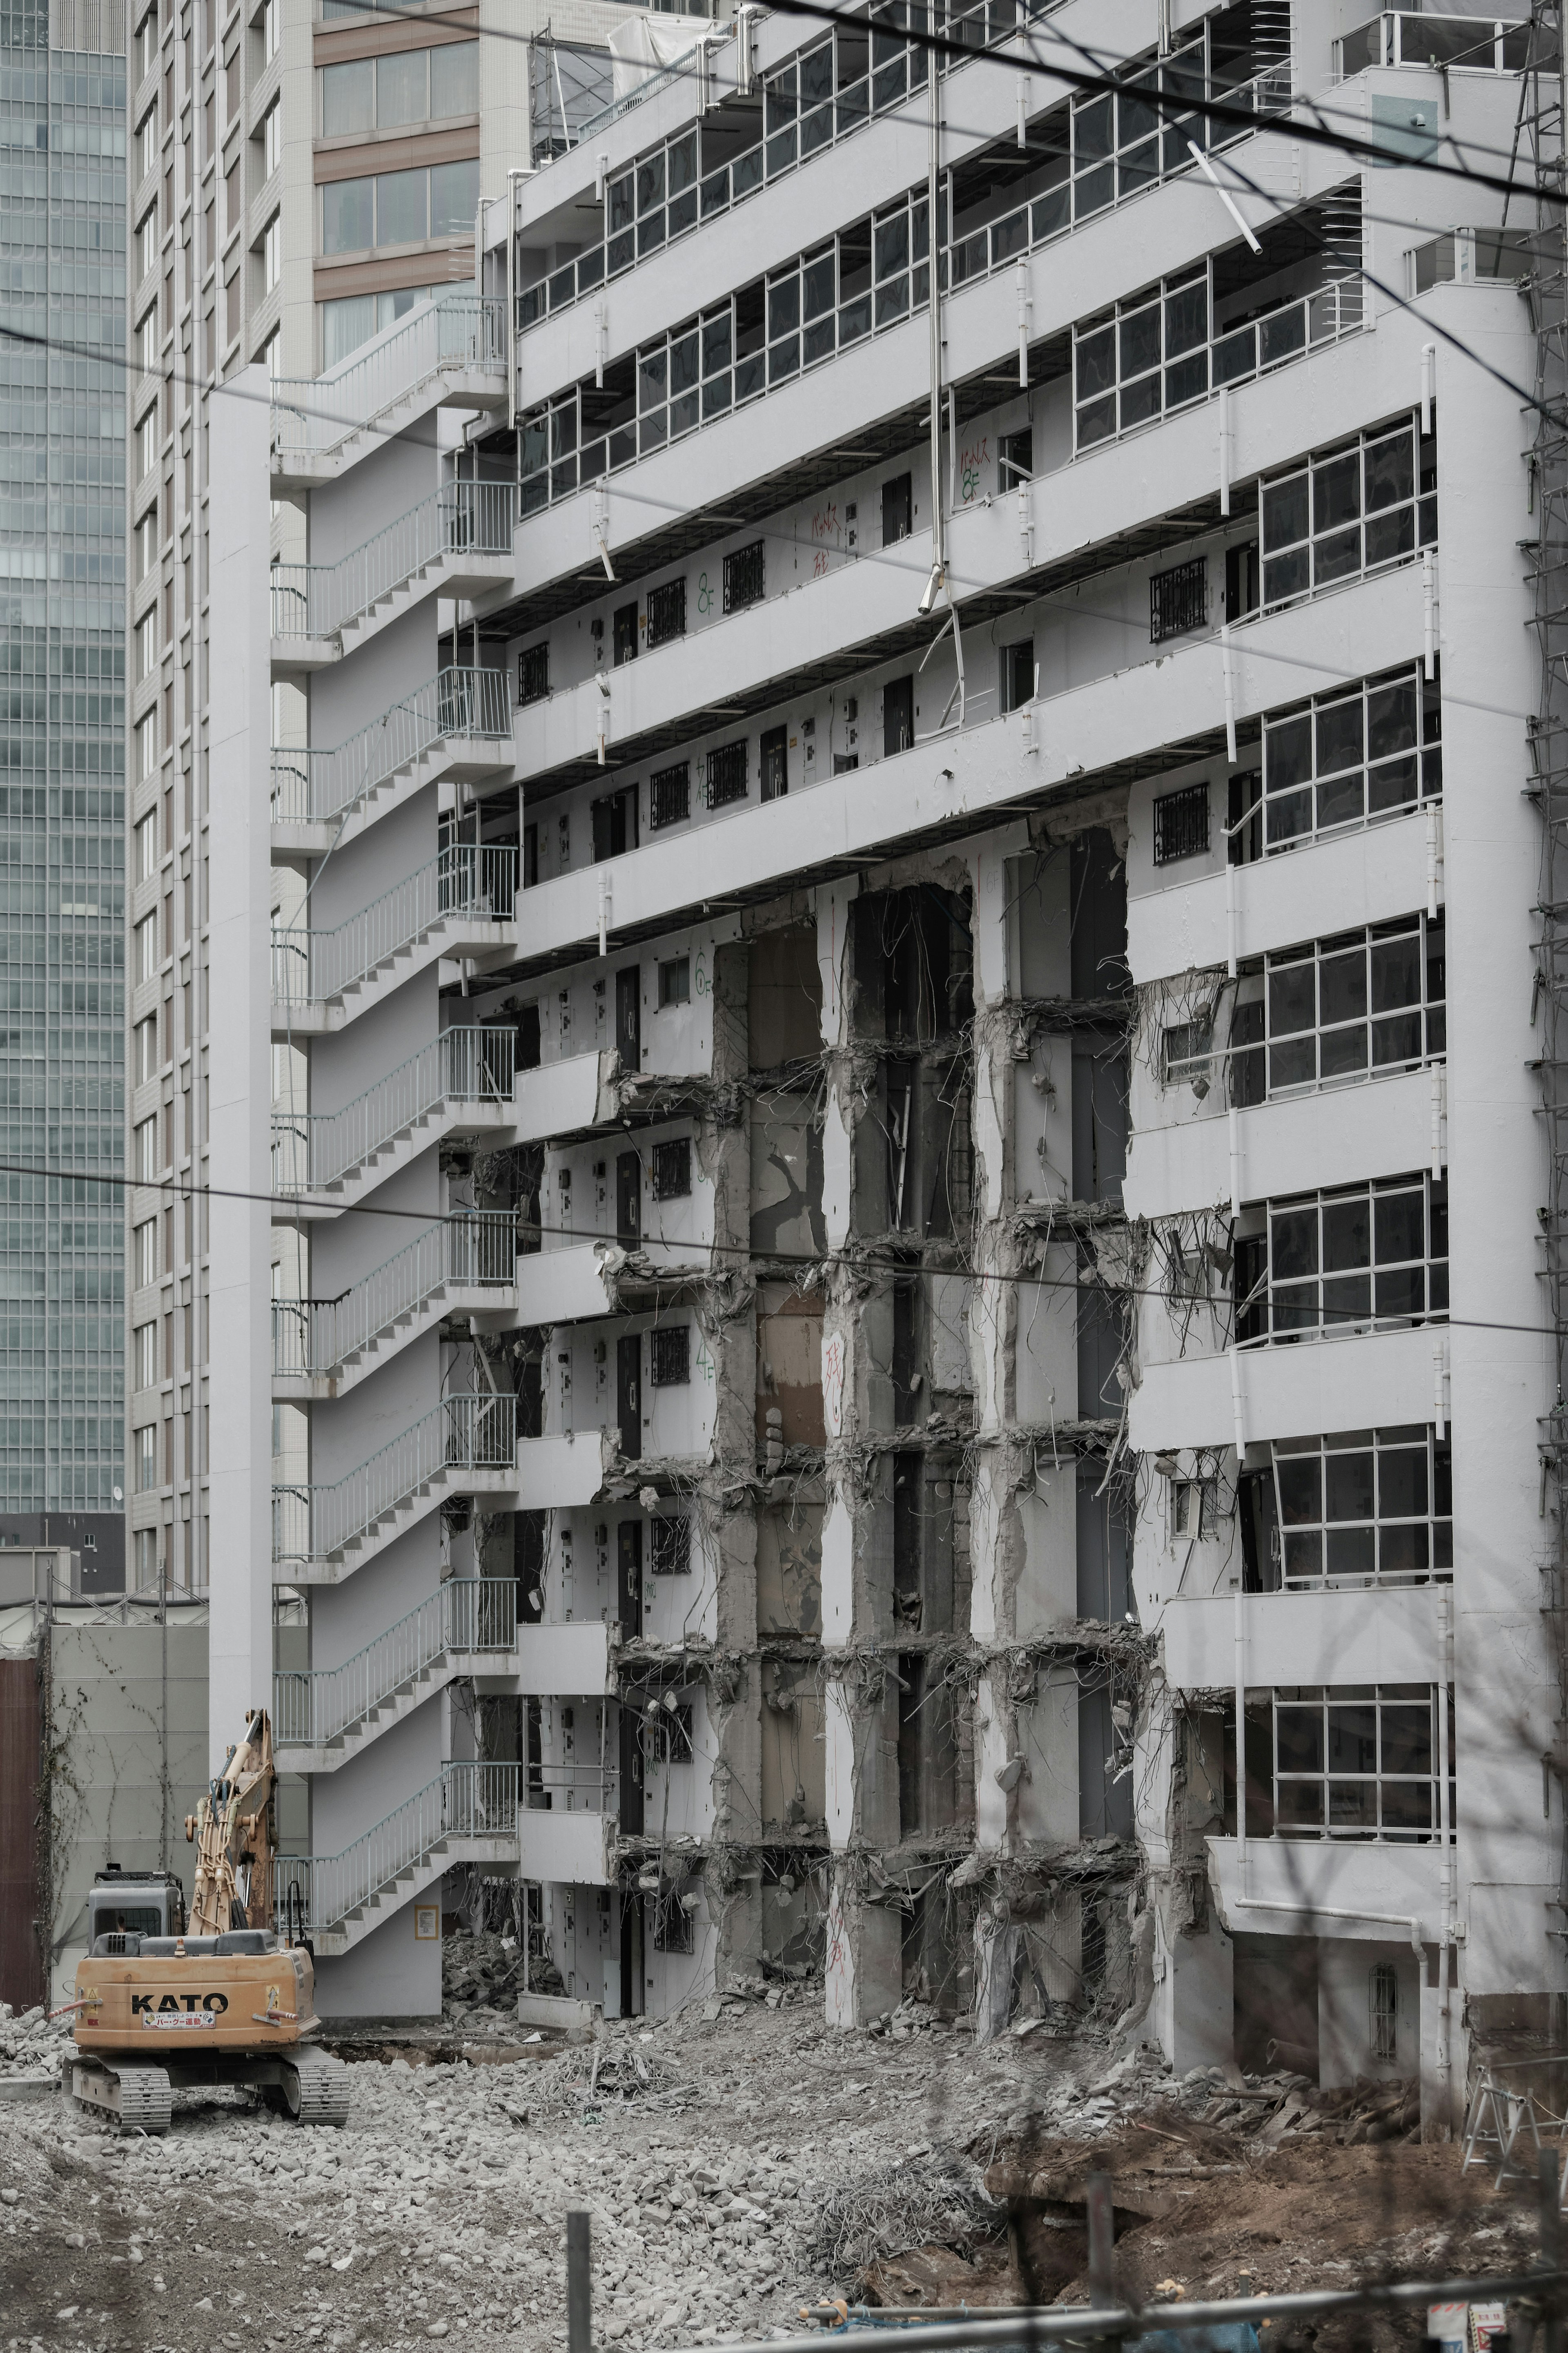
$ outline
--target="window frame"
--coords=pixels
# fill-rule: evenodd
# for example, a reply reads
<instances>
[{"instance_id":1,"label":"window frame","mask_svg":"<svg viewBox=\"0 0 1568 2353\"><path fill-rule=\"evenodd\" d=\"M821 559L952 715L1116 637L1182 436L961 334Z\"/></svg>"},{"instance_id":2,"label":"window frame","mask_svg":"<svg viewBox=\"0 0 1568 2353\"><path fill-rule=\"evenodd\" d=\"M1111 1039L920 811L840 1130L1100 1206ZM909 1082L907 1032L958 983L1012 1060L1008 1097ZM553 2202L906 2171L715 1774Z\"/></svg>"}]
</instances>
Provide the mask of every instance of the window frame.
<instances>
[{"instance_id":1,"label":"window frame","mask_svg":"<svg viewBox=\"0 0 1568 2353\"><path fill-rule=\"evenodd\" d=\"M1245 1204L1234 1235L1233 1294L1238 1347L1283 1346L1313 1340L1445 1324L1448 1317L1447 1183L1428 1169ZM1384 1245L1398 1240L1401 1219L1418 1198L1422 1244L1419 1256ZM1380 1296L1418 1278L1422 1304L1400 1306ZM1364 1260L1348 1255L1363 1242L1355 1213L1364 1206ZM1365 1304L1356 1304L1353 1293L1364 1278ZM1309 1242L1313 1264L1304 1263Z\"/></svg>"}]
</instances>

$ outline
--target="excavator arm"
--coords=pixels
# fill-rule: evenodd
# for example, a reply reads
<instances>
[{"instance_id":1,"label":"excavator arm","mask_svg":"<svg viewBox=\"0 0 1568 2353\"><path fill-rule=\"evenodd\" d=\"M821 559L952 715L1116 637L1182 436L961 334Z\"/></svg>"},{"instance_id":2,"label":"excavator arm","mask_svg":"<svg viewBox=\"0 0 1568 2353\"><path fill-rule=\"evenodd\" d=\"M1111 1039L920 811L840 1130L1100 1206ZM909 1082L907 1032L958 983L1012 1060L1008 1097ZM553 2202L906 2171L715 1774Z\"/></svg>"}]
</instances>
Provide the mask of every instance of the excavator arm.
<instances>
[{"instance_id":1,"label":"excavator arm","mask_svg":"<svg viewBox=\"0 0 1568 2353\"><path fill-rule=\"evenodd\" d=\"M194 1814L185 1818L186 1837L198 1847L194 1894L187 1933L193 1936L220 1935L237 1926L271 1926L274 1877L273 1805L276 1783L269 1718L259 1709L250 1718L243 1742L228 1751L223 1777L213 1780Z\"/></svg>"}]
</instances>

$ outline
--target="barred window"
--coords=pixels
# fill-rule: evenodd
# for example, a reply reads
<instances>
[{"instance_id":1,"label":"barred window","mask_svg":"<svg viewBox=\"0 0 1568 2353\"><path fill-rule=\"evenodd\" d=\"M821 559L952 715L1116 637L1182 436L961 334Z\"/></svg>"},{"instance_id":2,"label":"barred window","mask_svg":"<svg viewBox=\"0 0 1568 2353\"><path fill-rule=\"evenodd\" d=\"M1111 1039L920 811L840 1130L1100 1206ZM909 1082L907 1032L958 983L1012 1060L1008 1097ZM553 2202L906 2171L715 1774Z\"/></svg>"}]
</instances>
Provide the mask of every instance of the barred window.
<instances>
[{"instance_id":1,"label":"barred window","mask_svg":"<svg viewBox=\"0 0 1568 2353\"><path fill-rule=\"evenodd\" d=\"M683 575L660 584L648 590L646 606L646 634L647 649L652 649L686 634L687 583Z\"/></svg>"},{"instance_id":2,"label":"barred window","mask_svg":"<svg viewBox=\"0 0 1568 2353\"><path fill-rule=\"evenodd\" d=\"M1357 1687L1285 1687L1269 1694L1273 1755L1273 1836L1430 1843L1441 1836L1438 1707L1448 1710L1449 1839L1454 1826L1454 1721L1451 1696L1440 1688L1420 1684Z\"/></svg>"},{"instance_id":3,"label":"barred window","mask_svg":"<svg viewBox=\"0 0 1568 2353\"><path fill-rule=\"evenodd\" d=\"M653 1518L651 1525L651 1573L656 1576L676 1576L689 1573L690 1567L690 1520L683 1517Z\"/></svg>"},{"instance_id":4,"label":"barred window","mask_svg":"<svg viewBox=\"0 0 1568 2353\"><path fill-rule=\"evenodd\" d=\"M1302 1335L1405 1324L1447 1317L1448 1305L1447 1180L1424 1173L1244 1208L1237 1226L1234 1271L1237 1340L1290 1342Z\"/></svg>"},{"instance_id":5,"label":"barred window","mask_svg":"<svg viewBox=\"0 0 1568 2353\"><path fill-rule=\"evenodd\" d=\"M1155 643L1204 626L1208 617L1207 558L1201 556L1155 574L1151 576L1151 640Z\"/></svg>"},{"instance_id":6,"label":"barred window","mask_svg":"<svg viewBox=\"0 0 1568 2353\"><path fill-rule=\"evenodd\" d=\"M689 814L689 762L683 761L651 775L649 782L649 829L656 829L687 819Z\"/></svg>"},{"instance_id":7,"label":"barred window","mask_svg":"<svg viewBox=\"0 0 1568 2353\"><path fill-rule=\"evenodd\" d=\"M1446 1054L1446 926L1444 919L1415 915L1251 959L1240 966L1231 1025L1229 1066L1231 1102L1243 1108L1299 1089L1361 1080L1377 1072L1407 1069Z\"/></svg>"},{"instance_id":8,"label":"barred window","mask_svg":"<svg viewBox=\"0 0 1568 2353\"><path fill-rule=\"evenodd\" d=\"M713 809L748 797L748 740L742 739L710 749L707 756L707 806Z\"/></svg>"},{"instance_id":9,"label":"barred window","mask_svg":"<svg viewBox=\"0 0 1568 2353\"><path fill-rule=\"evenodd\" d=\"M691 1189L690 1157L690 1138L681 1137L655 1144L652 1154L652 1189L655 1199L666 1199L689 1196Z\"/></svg>"},{"instance_id":10,"label":"barred window","mask_svg":"<svg viewBox=\"0 0 1568 2353\"><path fill-rule=\"evenodd\" d=\"M1153 807L1154 831L1154 863L1159 866L1208 851L1210 844L1210 810L1209 789L1206 784L1199 784L1155 797Z\"/></svg>"},{"instance_id":11,"label":"barred window","mask_svg":"<svg viewBox=\"0 0 1568 2353\"><path fill-rule=\"evenodd\" d=\"M681 1324L657 1328L650 1333L650 1380L653 1388L689 1384L689 1326Z\"/></svg>"},{"instance_id":12,"label":"barred window","mask_svg":"<svg viewBox=\"0 0 1568 2353\"><path fill-rule=\"evenodd\" d=\"M1407 1584L1451 1576L1453 1561L1451 1448L1430 1426L1416 1424L1273 1441L1268 1464L1243 1475L1240 1501L1247 1588L1259 1591Z\"/></svg>"},{"instance_id":13,"label":"barred window","mask_svg":"<svg viewBox=\"0 0 1568 2353\"><path fill-rule=\"evenodd\" d=\"M1264 723L1261 792L1265 854L1273 854L1323 834L1401 813L1442 794L1439 686L1414 668L1370 680L1268 717ZM1258 846L1244 838L1256 829L1247 825L1237 837L1241 860L1256 856ZM1249 798L1231 814L1238 819L1259 799L1258 781L1249 778Z\"/></svg>"},{"instance_id":14,"label":"barred window","mask_svg":"<svg viewBox=\"0 0 1568 2353\"><path fill-rule=\"evenodd\" d=\"M518 703L521 708L549 696L548 661L548 640L521 650L518 659Z\"/></svg>"},{"instance_id":15,"label":"barred window","mask_svg":"<svg viewBox=\"0 0 1568 2353\"><path fill-rule=\"evenodd\" d=\"M723 611L728 614L741 610L762 600L764 593L764 541L759 540L745 547L727 554L723 560Z\"/></svg>"}]
</instances>

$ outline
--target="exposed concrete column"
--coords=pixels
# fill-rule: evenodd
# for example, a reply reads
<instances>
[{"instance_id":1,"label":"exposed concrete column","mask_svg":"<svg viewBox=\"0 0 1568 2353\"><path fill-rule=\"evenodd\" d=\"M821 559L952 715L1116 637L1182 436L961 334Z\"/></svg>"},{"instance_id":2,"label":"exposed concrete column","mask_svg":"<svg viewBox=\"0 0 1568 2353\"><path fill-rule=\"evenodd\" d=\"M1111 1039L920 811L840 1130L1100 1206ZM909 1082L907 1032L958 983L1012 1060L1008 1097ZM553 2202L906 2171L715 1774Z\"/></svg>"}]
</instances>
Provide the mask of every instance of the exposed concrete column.
<instances>
[{"instance_id":1,"label":"exposed concrete column","mask_svg":"<svg viewBox=\"0 0 1568 2353\"><path fill-rule=\"evenodd\" d=\"M222 981L211 990L209 1052L211 1295L209 1430L211 1451L209 1686L209 1755L215 1774L253 1706L272 1706L270 1224L270 1156L269 518L268 378L258 365L246 372L242 396L210 402L212 479L226 487L211 506L211 643L215 650L210 750L210 966Z\"/></svg>"}]
</instances>

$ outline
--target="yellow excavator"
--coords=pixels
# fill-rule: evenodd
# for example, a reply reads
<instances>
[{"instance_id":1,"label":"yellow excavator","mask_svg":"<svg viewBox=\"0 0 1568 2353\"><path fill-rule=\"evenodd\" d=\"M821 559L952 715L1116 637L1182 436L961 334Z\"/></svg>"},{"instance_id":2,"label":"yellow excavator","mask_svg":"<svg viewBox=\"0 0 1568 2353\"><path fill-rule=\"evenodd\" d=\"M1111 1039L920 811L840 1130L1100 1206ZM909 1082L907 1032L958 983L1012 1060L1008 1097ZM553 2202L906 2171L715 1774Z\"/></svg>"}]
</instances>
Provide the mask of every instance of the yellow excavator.
<instances>
[{"instance_id":1,"label":"yellow excavator","mask_svg":"<svg viewBox=\"0 0 1568 2353\"><path fill-rule=\"evenodd\" d=\"M89 1902L90 1947L77 1969L71 2092L78 2104L115 2119L121 2130L167 2131L174 2089L244 2084L258 2090L267 2106L301 2124L343 2124L349 2112L349 2075L342 2062L310 2045L321 2025L314 2011L314 1959L300 1921L280 1938L273 1926L276 1778L269 1718L258 1709L184 1828L198 1850L190 1919L184 1924L178 1883L163 1874L144 1884L115 1871L100 1876Z\"/></svg>"}]
</instances>

